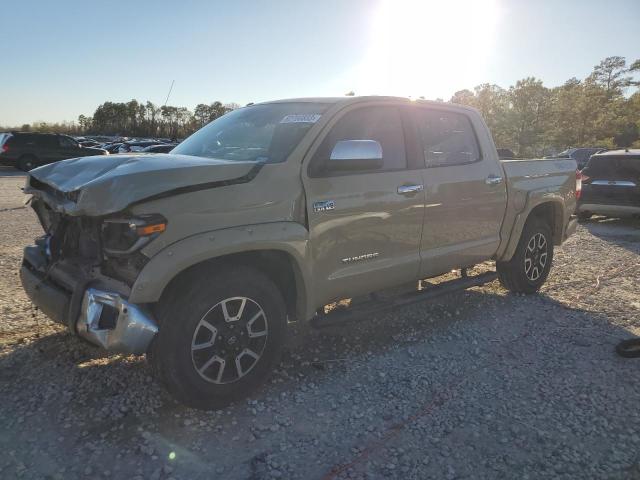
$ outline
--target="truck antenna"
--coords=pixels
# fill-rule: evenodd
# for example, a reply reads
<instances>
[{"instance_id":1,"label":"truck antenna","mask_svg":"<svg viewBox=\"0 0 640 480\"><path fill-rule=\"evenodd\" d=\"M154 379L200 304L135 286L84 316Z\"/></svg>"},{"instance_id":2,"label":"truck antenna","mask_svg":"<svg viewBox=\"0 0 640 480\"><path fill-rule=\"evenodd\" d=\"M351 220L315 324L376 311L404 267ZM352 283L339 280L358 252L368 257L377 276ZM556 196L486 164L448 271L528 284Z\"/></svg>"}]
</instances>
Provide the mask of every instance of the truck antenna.
<instances>
[{"instance_id":1,"label":"truck antenna","mask_svg":"<svg viewBox=\"0 0 640 480\"><path fill-rule=\"evenodd\" d=\"M174 85L175 80L172 80L169 91L166 98L164 105L165 106L166 106L171 93Z\"/></svg>"}]
</instances>

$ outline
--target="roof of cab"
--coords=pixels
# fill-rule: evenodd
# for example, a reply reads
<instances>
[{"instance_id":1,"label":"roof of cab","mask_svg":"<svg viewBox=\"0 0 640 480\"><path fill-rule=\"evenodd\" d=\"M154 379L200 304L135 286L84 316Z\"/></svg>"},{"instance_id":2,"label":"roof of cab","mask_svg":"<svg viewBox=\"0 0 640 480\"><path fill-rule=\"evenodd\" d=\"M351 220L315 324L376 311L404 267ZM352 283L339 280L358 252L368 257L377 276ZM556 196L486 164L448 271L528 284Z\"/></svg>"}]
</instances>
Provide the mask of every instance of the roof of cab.
<instances>
[{"instance_id":1,"label":"roof of cab","mask_svg":"<svg viewBox=\"0 0 640 480\"><path fill-rule=\"evenodd\" d=\"M318 103L344 104L345 105L373 101L382 101L397 102L409 104L425 105L442 107L478 112L475 108L464 105L446 102L425 100L421 99L413 99L405 97L389 96L346 96L342 97L309 97L285 99L262 102L260 104L305 102Z\"/></svg>"}]
</instances>

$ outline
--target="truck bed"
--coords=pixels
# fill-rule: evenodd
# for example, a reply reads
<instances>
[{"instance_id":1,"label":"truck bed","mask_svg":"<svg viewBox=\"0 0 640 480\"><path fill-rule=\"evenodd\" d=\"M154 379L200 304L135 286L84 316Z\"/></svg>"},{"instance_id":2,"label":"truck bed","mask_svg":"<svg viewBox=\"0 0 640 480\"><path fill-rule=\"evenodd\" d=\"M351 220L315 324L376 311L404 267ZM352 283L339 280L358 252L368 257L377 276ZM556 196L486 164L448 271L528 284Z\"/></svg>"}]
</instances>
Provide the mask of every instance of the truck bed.
<instances>
[{"instance_id":1,"label":"truck bed","mask_svg":"<svg viewBox=\"0 0 640 480\"><path fill-rule=\"evenodd\" d=\"M575 190L577 165L573 159L533 159L499 160L505 173L508 196L508 203L501 231L501 244L496 258L510 258L517 245L526 217L525 213L530 211L538 205L550 201L563 214L555 216L557 223L554 227L554 243L560 244L570 232L567 228L571 215L575 212L576 204Z\"/></svg>"}]
</instances>

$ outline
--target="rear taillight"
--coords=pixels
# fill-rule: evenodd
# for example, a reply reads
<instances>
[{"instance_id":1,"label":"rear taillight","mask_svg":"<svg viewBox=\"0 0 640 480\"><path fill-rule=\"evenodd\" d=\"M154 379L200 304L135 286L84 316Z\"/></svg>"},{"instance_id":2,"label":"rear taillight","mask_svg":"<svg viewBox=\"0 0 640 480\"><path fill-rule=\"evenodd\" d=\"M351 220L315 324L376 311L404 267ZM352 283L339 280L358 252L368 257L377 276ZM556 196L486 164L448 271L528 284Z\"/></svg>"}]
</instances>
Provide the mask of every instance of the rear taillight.
<instances>
[{"instance_id":1,"label":"rear taillight","mask_svg":"<svg viewBox=\"0 0 640 480\"><path fill-rule=\"evenodd\" d=\"M590 177L584 174L579 170L577 170L576 173L576 199L579 199L581 195L582 187L583 183L588 183L592 180L591 179Z\"/></svg>"},{"instance_id":2,"label":"rear taillight","mask_svg":"<svg viewBox=\"0 0 640 480\"><path fill-rule=\"evenodd\" d=\"M576 170L576 184L575 189L576 199L579 199L581 195L582 185L583 176L580 170Z\"/></svg>"},{"instance_id":3,"label":"rear taillight","mask_svg":"<svg viewBox=\"0 0 640 480\"><path fill-rule=\"evenodd\" d=\"M5 153L9 151L9 146L5 144L6 145L3 145L1 149L2 153Z\"/></svg>"}]
</instances>

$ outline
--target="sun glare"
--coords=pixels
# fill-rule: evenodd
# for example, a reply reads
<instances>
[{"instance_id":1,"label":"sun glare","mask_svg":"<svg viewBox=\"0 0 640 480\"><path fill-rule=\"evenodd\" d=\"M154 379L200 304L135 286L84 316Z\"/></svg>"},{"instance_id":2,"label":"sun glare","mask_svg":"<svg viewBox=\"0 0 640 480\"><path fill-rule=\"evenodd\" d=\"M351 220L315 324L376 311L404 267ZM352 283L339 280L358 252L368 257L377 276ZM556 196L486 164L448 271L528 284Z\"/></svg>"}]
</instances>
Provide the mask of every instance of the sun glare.
<instances>
[{"instance_id":1,"label":"sun glare","mask_svg":"<svg viewBox=\"0 0 640 480\"><path fill-rule=\"evenodd\" d=\"M382 0L373 17L370 46L365 59L350 75L356 94L385 94L415 97L424 96L431 98L450 96L455 89L473 85L474 79L483 77L487 57L491 53L500 12L497 0Z\"/></svg>"}]
</instances>

